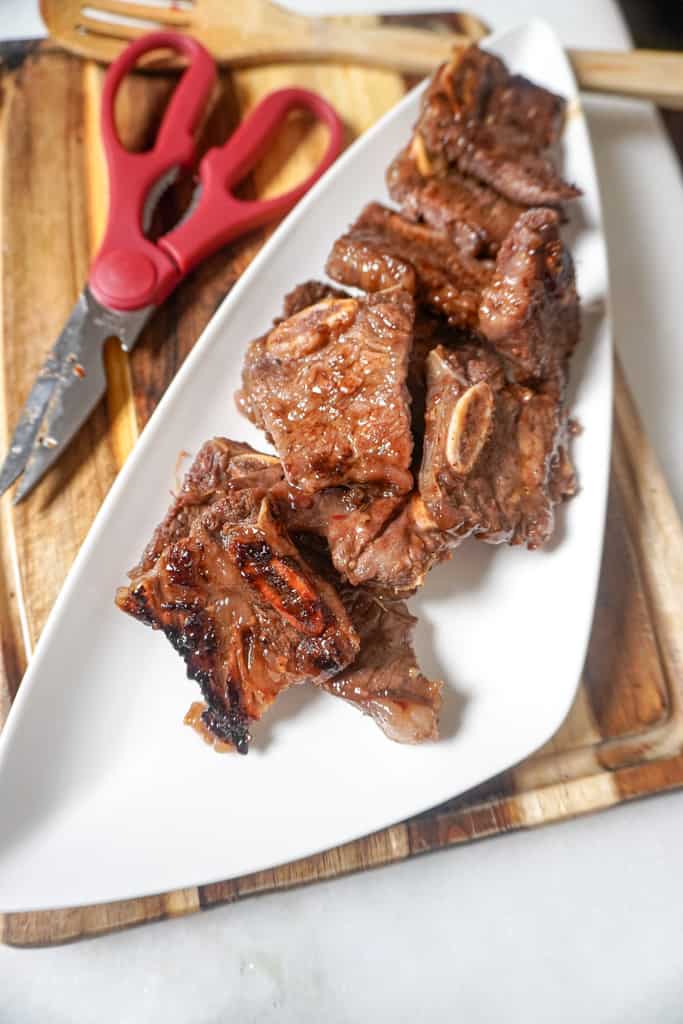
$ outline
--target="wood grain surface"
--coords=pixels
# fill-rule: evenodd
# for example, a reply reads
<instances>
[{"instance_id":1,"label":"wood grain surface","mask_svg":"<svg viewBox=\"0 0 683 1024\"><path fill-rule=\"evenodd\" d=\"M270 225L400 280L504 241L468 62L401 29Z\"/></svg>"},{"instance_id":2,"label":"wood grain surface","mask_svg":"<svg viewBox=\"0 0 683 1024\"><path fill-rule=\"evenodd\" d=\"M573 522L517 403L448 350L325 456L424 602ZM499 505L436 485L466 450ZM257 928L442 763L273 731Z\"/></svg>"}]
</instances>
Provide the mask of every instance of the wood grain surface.
<instances>
[{"instance_id":1,"label":"wood grain surface","mask_svg":"<svg viewBox=\"0 0 683 1024\"><path fill-rule=\"evenodd\" d=\"M595 619L583 678L569 716L557 734L531 758L469 794L394 827L314 857L227 882L135 900L63 911L5 915L1 939L20 946L61 942L197 910L257 893L329 878L493 834L554 821L683 784L682 658L680 640L683 555L681 524L617 366L614 449L607 534ZM47 45L14 54L2 77L0 198L2 334L0 340L0 443L4 444L37 369L82 286L106 213L106 182L96 126L103 70ZM130 359L112 342L107 352L108 396L52 473L18 509L5 498L0 505L0 722L16 692L28 658L67 571L108 488L165 389L209 319L262 244L267 232L262 230L218 253L186 281L152 320ZM349 143L400 98L407 83L393 72L307 63L220 74L220 90L203 130L202 146L222 141L244 113L266 92L286 84L306 85L326 95L344 118ZM319 129L301 121L288 123L246 187L251 194L266 195L300 180L318 157L324 140ZM121 133L131 148L148 145L174 80L166 76L136 75L128 79L116 111ZM159 225L175 220L187 201L187 188L178 186L163 197Z\"/></svg>"},{"instance_id":2,"label":"wood grain surface","mask_svg":"<svg viewBox=\"0 0 683 1024\"><path fill-rule=\"evenodd\" d=\"M424 75L449 57L452 47L479 33L480 23L471 15L463 15L451 25L449 35L435 33L423 24L428 15L410 25L377 24L378 19L370 17L343 18L313 18L288 11L265 0L195 0L190 8L182 10L164 5L143 9L121 0L92 0L87 7L79 0L41 0L41 12L51 36L69 51L89 59L113 61L129 42L150 29L150 21L190 34L210 49L217 59L231 68L260 66L266 61L290 64L295 59L317 62L323 60L353 62ZM567 54L578 82L583 90L647 99L676 109L683 109L683 57L680 53L643 50L612 51L567 49ZM124 24L108 17L111 12L149 18L147 22ZM167 52L162 67L178 65L179 59ZM160 66L160 54L151 54L146 64Z\"/></svg>"}]
</instances>

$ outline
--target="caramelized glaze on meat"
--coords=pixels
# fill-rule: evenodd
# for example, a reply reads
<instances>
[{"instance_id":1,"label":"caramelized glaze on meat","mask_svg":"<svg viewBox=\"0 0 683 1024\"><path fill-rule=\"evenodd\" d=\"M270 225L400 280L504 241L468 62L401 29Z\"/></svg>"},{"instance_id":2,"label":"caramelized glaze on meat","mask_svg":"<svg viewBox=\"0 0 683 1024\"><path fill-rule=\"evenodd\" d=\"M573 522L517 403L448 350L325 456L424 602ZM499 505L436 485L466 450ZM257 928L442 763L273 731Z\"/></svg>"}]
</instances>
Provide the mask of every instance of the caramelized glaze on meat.
<instances>
[{"instance_id":1,"label":"caramelized glaze on meat","mask_svg":"<svg viewBox=\"0 0 683 1024\"><path fill-rule=\"evenodd\" d=\"M484 336L493 343L517 379L548 379L566 371L566 364L579 338L579 309L572 258L559 233L558 213L549 209L529 210L519 218L498 252L494 276L483 292L479 315L479 327Z\"/></svg>"},{"instance_id":2,"label":"caramelized glaze on meat","mask_svg":"<svg viewBox=\"0 0 683 1024\"><path fill-rule=\"evenodd\" d=\"M362 550L348 576L349 580L356 585L367 585L380 592L398 596L408 596L422 586L429 571L434 565L449 558L454 544L454 539L438 525L419 494L414 492L407 499L395 515L389 519L381 530Z\"/></svg>"},{"instance_id":3,"label":"caramelized glaze on meat","mask_svg":"<svg viewBox=\"0 0 683 1024\"><path fill-rule=\"evenodd\" d=\"M158 560L162 551L175 541L187 536L194 521L220 495L229 490L234 502L244 501L244 517L249 516L254 504L267 495L272 487L284 478L278 458L255 451L250 445L221 438L215 438L203 445L186 474L178 494L145 550L139 564L132 570L131 575L138 574L152 567Z\"/></svg>"},{"instance_id":4,"label":"caramelized glaze on meat","mask_svg":"<svg viewBox=\"0 0 683 1024\"><path fill-rule=\"evenodd\" d=\"M476 326L481 288L488 275L486 267L466 260L449 237L425 225L413 223L378 203L370 203L347 232L335 242L326 266L327 273L340 283L374 292L397 285L415 295L417 302L444 317L454 326Z\"/></svg>"},{"instance_id":5,"label":"caramelized glaze on meat","mask_svg":"<svg viewBox=\"0 0 683 1024\"><path fill-rule=\"evenodd\" d=\"M425 94L416 129L428 157L455 167L462 174L471 176L488 185L513 202L528 206L556 205L579 194L578 190L562 180L545 150L557 141L564 118L565 103L563 99L517 75L510 75L502 61L472 45L436 72Z\"/></svg>"},{"instance_id":6,"label":"caramelized glaze on meat","mask_svg":"<svg viewBox=\"0 0 683 1024\"><path fill-rule=\"evenodd\" d=\"M220 438L203 447L178 497L140 565L131 572L131 583L117 592L117 606L146 624L162 630L186 663L189 676L198 682L207 706L201 720L214 735L246 754L250 740L249 723L259 719L281 690L294 683L322 681L350 664L358 654L359 639L334 588L314 572L297 551L264 489L273 481L272 460ZM264 475L258 479L258 462L263 458ZM201 467L211 467L206 477Z\"/></svg>"},{"instance_id":7,"label":"caramelized glaze on meat","mask_svg":"<svg viewBox=\"0 0 683 1024\"><path fill-rule=\"evenodd\" d=\"M411 220L425 223L450 237L460 253L467 257L490 258L495 255L501 243L524 208L521 204L514 203L472 176L463 174L455 167L446 168L439 174L437 163L429 161L423 148L418 159L415 152L420 149L417 136L411 145L401 152L390 165L386 177L390 195L400 206L403 214Z\"/></svg>"},{"instance_id":8,"label":"caramelized glaze on meat","mask_svg":"<svg viewBox=\"0 0 683 1024\"><path fill-rule=\"evenodd\" d=\"M362 299L328 298L298 312L251 345L245 360L240 407L271 436L291 486L310 495L327 487L360 483L379 483L401 492L412 487L410 409L406 378L412 339L414 307L409 293L396 289Z\"/></svg>"},{"instance_id":9,"label":"caramelized glaze on meat","mask_svg":"<svg viewBox=\"0 0 683 1024\"><path fill-rule=\"evenodd\" d=\"M553 505L574 491L574 480L566 449L567 419L555 388L541 385L534 389L506 382L502 361L487 349L473 344L449 351L439 346L430 353L427 363L428 397L423 461L419 479L419 491L430 514L440 528L461 539L472 534L491 543L525 544L531 549L541 546L550 538L554 523Z\"/></svg>"},{"instance_id":10,"label":"caramelized glaze on meat","mask_svg":"<svg viewBox=\"0 0 683 1024\"><path fill-rule=\"evenodd\" d=\"M405 495L386 494L372 488L341 488L329 489L317 495L308 503L303 504L277 486L273 494L292 533L314 534L324 539L336 571L343 580L354 586L367 586L373 591L391 597L410 595L422 584L428 571L435 563L448 557L454 539L439 528L416 493Z\"/></svg>"},{"instance_id":11,"label":"caramelized glaze on meat","mask_svg":"<svg viewBox=\"0 0 683 1024\"><path fill-rule=\"evenodd\" d=\"M385 525L405 505L406 497L372 486L354 486L346 488L329 488L312 496L298 494L287 487L277 486L272 493L291 532L313 534L325 538L335 569L345 579L354 582L356 564L362 552L381 532Z\"/></svg>"}]
</instances>

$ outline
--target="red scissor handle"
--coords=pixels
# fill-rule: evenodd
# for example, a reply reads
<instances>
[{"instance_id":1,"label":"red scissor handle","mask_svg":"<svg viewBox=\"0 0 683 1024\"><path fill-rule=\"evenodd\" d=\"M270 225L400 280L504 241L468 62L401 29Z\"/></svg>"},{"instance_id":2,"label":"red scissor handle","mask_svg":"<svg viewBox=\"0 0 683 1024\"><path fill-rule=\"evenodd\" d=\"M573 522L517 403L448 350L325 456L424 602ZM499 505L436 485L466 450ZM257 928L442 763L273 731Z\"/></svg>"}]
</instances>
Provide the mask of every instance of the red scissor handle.
<instances>
[{"instance_id":1,"label":"red scissor handle","mask_svg":"<svg viewBox=\"0 0 683 1024\"><path fill-rule=\"evenodd\" d=\"M161 31L143 36L121 54L109 69L104 86L101 124L110 182L109 215L104 239L90 270L89 285L96 298L111 309L131 310L161 303L185 274L204 258L234 238L286 213L326 170L343 148L344 128L333 107L316 94L300 88L280 89L263 99L222 147L210 149L199 165L201 192L197 206L176 228L153 243L144 237L144 205L153 187L170 172L190 165L194 154L193 132L216 79L215 64L206 50L195 40L175 33ZM119 84L142 54L158 48L170 48L190 59L167 109L152 151L132 154L122 147L114 124L114 103ZM306 109L328 126L330 138L323 158L308 178L296 187L270 200L242 201L230 191L258 161L288 112L294 109Z\"/></svg>"},{"instance_id":2,"label":"red scissor handle","mask_svg":"<svg viewBox=\"0 0 683 1024\"><path fill-rule=\"evenodd\" d=\"M184 275L211 253L238 236L282 215L292 208L332 163L343 147L344 127L333 107L317 94L303 88L286 88L272 93L262 100L241 124L225 145L208 151L199 168L201 191L199 202L192 215L157 242L170 254ZM258 161L288 112L296 109L306 109L329 128L329 140L325 153L315 170L298 186L269 200L243 202L230 191Z\"/></svg>"},{"instance_id":3,"label":"red scissor handle","mask_svg":"<svg viewBox=\"0 0 683 1024\"><path fill-rule=\"evenodd\" d=\"M167 283L172 288L177 278L177 269L162 250L145 238L143 227L145 203L152 187L162 178L177 169L190 166L194 155L194 133L215 82L216 72L214 61L204 47L194 39L172 32L160 31L145 35L126 48L107 71L102 97L101 130L109 177L109 214L103 242L90 270L89 281L91 289L97 299L111 308L129 310L156 303L157 291ZM189 62L169 102L153 148L144 153L131 153L122 146L116 130L114 115L114 103L121 81L143 54L160 48L171 49L188 58Z\"/></svg>"}]
</instances>

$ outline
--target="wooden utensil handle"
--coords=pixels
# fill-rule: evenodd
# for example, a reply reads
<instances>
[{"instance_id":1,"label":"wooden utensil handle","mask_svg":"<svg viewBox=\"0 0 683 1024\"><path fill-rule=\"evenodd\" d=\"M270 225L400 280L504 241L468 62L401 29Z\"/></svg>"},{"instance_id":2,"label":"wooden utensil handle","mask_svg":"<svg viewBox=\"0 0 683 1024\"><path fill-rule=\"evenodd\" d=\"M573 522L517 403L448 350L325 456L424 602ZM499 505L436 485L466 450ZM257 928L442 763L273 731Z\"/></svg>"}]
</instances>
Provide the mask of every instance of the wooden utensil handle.
<instances>
[{"instance_id":1,"label":"wooden utensil handle","mask_svg":"<svg viewBox=\"0 0 683 1024\"><path fill-rule=\"evenodd\" d=\"M472 41L463 35L402 27L384 26L361 28L337 24L327 19L311 19L301 40L302 56L309 58L315 53L318 59L342 58L410 73L431 74L435 66L451 56L454 47L466 45ZM673 109L683 109L683 54L653 50L599 51L571 49L567 52L582 90L645 99ZM297 46L293 38L290 45Z\"/></svg>"},{"instance_id":2,"label":"wooden utensil handle","mask_svg":"<svg viewBox=\"0 0 683 1024\"><path fill-rule=\"evenodd\" d=\"M674 109L683 109L683 54L654 50L606 51L578 50L568 50L568 55L580 86L584 90L650 100L659 105Z\"/></svg>"},{"instance_id":3,"label":"wooden utensil handle","mask_svg":"<svg viewBox=\"0 0 683 1024\"><path fill-rule=\"evenodd\" d=\"M414 74L431 74L437 65L450 58L454 46L466 46L472 41L465 35L453 33L440 33L429 30L383 25L364 27L339 24L329 18L311 19L301 23L295 39L290 33L287 41L288 59L294 59L290 51L300 42L304 59L328 60L337 59Z\"/></svg>"}]
</instances>

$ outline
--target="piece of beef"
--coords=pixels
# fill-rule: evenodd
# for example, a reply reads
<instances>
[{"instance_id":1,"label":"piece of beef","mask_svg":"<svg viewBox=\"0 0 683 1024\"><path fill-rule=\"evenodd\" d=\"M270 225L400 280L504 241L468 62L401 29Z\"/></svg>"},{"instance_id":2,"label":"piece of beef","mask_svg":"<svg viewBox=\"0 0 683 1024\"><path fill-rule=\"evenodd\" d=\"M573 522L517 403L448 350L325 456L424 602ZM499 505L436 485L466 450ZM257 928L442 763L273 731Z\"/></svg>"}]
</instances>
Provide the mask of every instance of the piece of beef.
<instances>
[{"instance_id":1,"label":"piece of beef","mask_svg":"<svg viewBox=\"0 0 683 1024\"><path fill-rule=\"evenodd\" d=\"M325 299L336 298L349 298L349 292L321 281L309 280L297 286L284 296L282 314L273 320L274 327L306 308ZM243 389L237 392L235 397L237 406L241 413L261 428L265 429L264 424L259 412L258 405L253 404L249 392ZM266 335L253 342L252 348L253 352L264 350Z\"/></svg>"},{"instance_id":2,"label":"piece of beef","mask_svg":"<svg viewBox=\"0 0 683 1024\"><path fill-rule=\"evenodd\" d=\"M345 583L332 566L327 549L318 539L307 533L296 537L297 544L318 573L335 587L360 638L361 648L356 660L337 676L321 683L321 687L334 696L344 699L372 718L391 740L404 743L417 743L438 738L438 718L441 701L442 682L428 679L419 669L412 645L412 636L416 621L403 601L377 593L367 588L351 586Z\"/></svg>"},{"instance_id":3,"label":"piece of beef","mask_svg":"<svg viewBox=\"0 0 683 1024\"><path fill-rule=\"evenodd\" d=\"M336 571L343 580L354 586L366 585L374 591L391 597L411 595L421 586L429 569L438 562L448 557L455 540L437 526L418 495L414 492L408 495L387 494L372 488L332 488L321 492L304 504L276 486L273 495L291 532L295 534L314 534L324 539Z\"/></svg>"},{"instance_id":4,"label":"piece of beef","mask_svg":"<svg viewBox=\"0 0 683 1024\"><path fill-rule=\"evenodd\" d=\"M518 380L523 381L532 378L548 379L566 371L566 364L579 338L579 309L572 256L560 237L558 213L546 208L539 208L522 213L498 252L493 278L483 291L479 313L479 329L494 346Z\"/></svg>"},{"instance_id":5,"label":"piece of beef","mask_svg":"<svg viewBox=\"0 0 683 1024\"><path fill-rule=\"evenodd\" d=\"M424 428L425 394L425 362L428 352L438 344L449 346L460 343L465 336L460 330L450 327L441 319L419 308L414 316L413 343L410 350L407 375L407 384L410 397L413 443L412 463L414 471L419 468L421 457L421 447ZM284 310L289 317L326 297L350 297L349 293L317 281L310 281L298 286L285 297ZM343 502L345 506L355 510L360 507L365 515L370 501L379 496L385 497L384 489L370 487L360 493L358 487L344 488ZM298 494L301 515L319 516L320 512L317 504L307 495ZM242 409L244 392L239 392L238 404ZM335 507L340 494L332 494ZM257 421L257 415L254 411L248 418ZM248 397L244 404L249 405Z\"/></svg>"},{"instance_id":6,"label":"piece of beef","mask_svg":"<svg viewBox=\"0 0 683 1024\"><path fill-rule=\"evenodd\" d=\"M412 487L411 461L410 402L406 379L413 329L414 307L412 297L404 290L394 289L364 298L328 298L302 310L250 345L243 368L243 389L237 404L272 437L290 486L310 495L327 487L363 483L390 487L399 493Z\"/></svg>"},{"instance_id":7,"label":"piece of beef","mask_svg":"<svg viewBox=\"0 0 683 1024\"><path fill-rule=\"evenodd\" d=\"M326 271L334 279L343 284L374 292L397 285L415 295L416 302L426 306L456 327L476 327L481 289L489 274L490 268L465 259L448 236L423 224L415 224L378 203L370 203L347 232L336 241L327 262Z\"/></svg>"},{"instance_id":8,"label":"piece of beef","mask_svg":"<svg viewBox=\"0 0 683 1024\"><path fill-rule=\"evenodd\" d=\"M284 480L271 488L270 495L277 504L290 533L324 538L336 571L342 579L354 584L365 583L384 594L407 594L416 590L433 564L447 556L453 541L431 521L423 504L417 496L398 493L395 488L372 483L338 487L328 487L311 494L292 487ZM416 319L408 372L408 384L412 399L413 435L420 454L423 432L426 384L425 379L426 355L437 345L454 346L462 343L464 335L437 318L420 311ZM303 301L311 294L318 297L317 284L311 293L305 285L297 292Z\"/></svg>"},{"instance_id":9,"label":"piece of beef","mask_svg":"<svg viewBox=\"0 0 683 1024\"><path fill-rule=\"evenodd\" d=\"M350 618L358 632L361 644L360 653L353 664L336 676L323 682L322 687L335 696L342 698L370 716L389 738L398 742L411 744L438 739L438 719L441 703L442 682L428 679L419 669L411 641L416 620L402 601L382 599L362 588L348 587L342 590L342 597Z\"/></svg>"},{"instance_id":10,"label":"piece of beef","mask_svg":"<svg viewBox=\"0 0 683 1024\"><path fill-rule=\"evenodd\" d=\"M401 535L397 523L386 538L379 539L386 525L396 517L404 526L403 535L408 536L414 524L405 512L406 497L392 486L375 483L328 487L311 494L289 485L284 481L271 490L271 497L276 500L290 531L317 535L325 539L336 570L345 580L357 581L356 564L361 558L362 576L386 592L394 591L394 576L399 590L415 590L416 583L433 559L433 555L424 556L424 550L435 546L413 538L406 553L400 551ZM408 369L408 386L412 394L413 432L420 440L423 428L424 406L424 362L427 352L438 343L457 343L461 338L460 333L447 327L443 321L421 312L416 322ZM295 290L288 298L287 311L293 314L305 309L308 298L325 297L325 285L310 281ZM256 342L260 358L264 348L264 340Z\"/></svg>"},{"instance_id":11,"label":"piece of beef","mask_svg":"<svg viewBox=\"0 0 683 1024\"><path fill-rule=\"evenodd\" d=\"M201 715L202 723L217 737L246 754L250 740L249 723L259 719L281 690L294 683L320 682L353 662L359 650L359 639L334 588L315 573L297 551L267 493L282 471L276 472L271 458L219 437L203 446L180 492L140 563L130 574L130 585L120 588L115 599L119 607L152 628L161 629L186 662L188 675L199 683L207 708Z\"/></svg>"},{"instance_id":12,"label":"piece of beef","mask_svg":"<svg viewBox=\"0 0 683 1024\"><path fill-rule=\"evenodd\" d=\"M420 495L438 527L458 538L474 535L491 543L526 544L530 550L545 544L553 532L554 521L553 506L560 497L568 497L575 488L566 450L567 421L557 386L550 384L533 389L506 381L502 362L493 352L472 343L450 351L440 346L430 353L427 363L428 392L425 442L419 480Z\"/></svg>"},{"instance_id":13,"label":"piece of beef","mask_svg":"<svg viewBox=\"0 0 683 1024\"><path fill-rule=\"evenodd\" d=\"M327 283L315 280L309 280L297 286L284 297L283 304L283 312L282 317L276 320L276 324L325 299L334 298L348 298L349 294L344 290L333 286Z\"/></svg>"},{"instance_id":14,"label":"piece of beef","mask_svg":"<svg viewBox=\"0 0 683 1024\"><path fill-rule=\"evenodd\" d=\"M471 71L474 66L497 61L503 70L503 75L490 94L481 121L501 129L501 138L514 147L541 151L551 148L560 140L564 126L567 103L563 97L548 90L519 74L510 74L503 61L476 48L478 52L471 55Z\"/></svg>"},{"instance_id":15,"label":"piece of beef","mask_svg":"<svg viewBox=\"0 0 683 1024\"><path fill-rule=\"evenodd\" d=\"M441 528L432 516L419 494L413 492L386 522L378 533L364 546L346 576L352 584L369 586L380 593L403 597L409 596L422 586L429 570L436 564L449 558L456 539Z\"/></svg>"},{"instance_id":16,"label":"piece of beef","mask_svg":"<svg viewBox=\"0 0 683 1024\"><path fill-rule=\"evenodd\" d=\"M138 564L130 575L139 574L151 568L157 561L162 551L176 541L188 535L195 519L204 512L209 505L228 490L235 497L242 495L246 502L245 515L252 503L260 501L283 477L281 464L276 457L257 452L250 445L221 438L215 438L202 446L186 474L179 491L164 519L155 531Z\"/></svg>"},{"instance_id":17,"label":"piece of beef","mask_svg":"<svg viewBox=\"0 0 683 1024\"><path fill-rule=\"evenodd\" d=\"M280 484L271 492L273 499L277 501L290 532L316 535L324 538L336 571L346 580L353 579L356 562L365 548L382 530L385 525L405 504L406 496L374 486L357 485L345 488L328 488L313 495L304 495Z\"/></svg>"},{"instance_id":18,"label":"piece of beef","mask_svg":"<svg viewBox=\"0 0 683 1024\"><path fill-rule=\"evenodd\" d=\"M469 175L490 186L513 202L528 206L557 205L580 194L577 189L563 181L545 150L556 142L560 135L566 105L563 99L518 75L510 75L502 61L472 45L437 70L424 96L416 131L422 140L428 158L444 159L465 175Z\"/></svg>"},{"instance_id":19,"label":"piece of beef","mask_svg":"<svg viewBox=\"0 0 683 1024\"><path fill-rule=\"evenodd\" d=\"M404 215L415 222L423 221L435 229L450 236L460 253L470 258L484 259L494 257L500 245L525 207L508 199L470 175L461 174L456 167L445 166L440 172L438 161L428 159L421 137L418 133L410 145L400 153L390 165L387 172L387 184L391 197L399 204Z\"/></svg>"}]
</instances>

